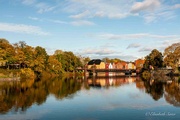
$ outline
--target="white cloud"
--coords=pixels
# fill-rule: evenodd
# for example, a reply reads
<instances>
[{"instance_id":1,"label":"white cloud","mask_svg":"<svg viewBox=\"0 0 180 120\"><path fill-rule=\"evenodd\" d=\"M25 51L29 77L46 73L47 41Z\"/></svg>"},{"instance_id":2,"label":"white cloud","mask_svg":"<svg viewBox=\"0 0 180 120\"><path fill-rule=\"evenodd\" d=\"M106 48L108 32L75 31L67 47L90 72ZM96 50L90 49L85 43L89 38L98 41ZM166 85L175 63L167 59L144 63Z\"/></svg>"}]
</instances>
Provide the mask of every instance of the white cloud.
<instances>
[{"instance_id":1,"label":"white cloud","mask_svg":"<svg viewBox=\"0 0 180 120\"><path fill-rule=\"evenodd\" d=\"M166 48L171 45L175 43L180 43L180 38L176 39L171 39L163 41L160 42L160 46L159 44L156 48L163 52L165 49Z\"/></svg>"},{"instance_id":2,"label":"white cloud","mask_svg":"<svg viewBox=\"0 0 180 120\"><path fill-rule=\"evenodd\" d=\"M50 35L50 33L42 31L42 29L40 27L36 26L28 25L20 24L6 23L0 23L0 31L12 32L19 33L31 34L40 35Z\"/></svg>"},{"instance_id":3,"label":"white cloud","mask_svg":"<svg viewBox=\"0 0 180 120\"><path fill-rule=\"evenodd\" d=\"M92 22L91 21L83 20L69 21L71 22L67 21L66 21L51 19L43 19L35 17L28 17L29 19L37 21L45 21L59 24L67 24L77 26L91 26L96 24Z\"/></svg>"},{"instance_id":4,"label":"white cloud","mask_svg":"<svg viewBox=\"0 0 180 120\"><path fill-rule=\"evenodd\" d=\"M35 17L33 17L29 16L28 18L32 20L38 21L42 21L42 19Z\"/></svg>"},{"instance_id":5,"label":"white cloud","mask_svg":"<svg viewBox=\"0 0 180 120\"><path fill-rule=\"evenodd\" d=\"M26 5L31 5L37 2L36 1L36 0L22 0L22 3Z\"/></svg>"},{"instance_id":6,"label":"white cloud","mask_svg":"<svg viewBox=\"0 0 180 120\"><path fill-rule=\"evenodd\" d=\"M91 26L96 24L90 21L84 20L77 20L79 21L74 21L69 23L75 26L85 26L83 25Z\"/></svg>"},{"instance_id":7,"label":"white cloud","mask_svg":"<svg viewBox=\"0 0 180 120\"><path fill-rule=\"evenodd\" d=\"M35 6L38 10L38 13L41 13L53 11L57 6L51 6L45 3L41 2L42 3L36 3Z\"/></svg>"},{"instance_id":8,"label":"white cloud","mask_svg":"<svg viewBox=\"0 0 180 120\"><path fill-rule=\"evenodd\" d=\"M75 15L70 15L71 18L75 18L77 19L84 18L101 17L113 18L117 18L119 19L124 18L132 14L129 11L134 0L123 0L119 1L115 0L111 1L105 0L69 0L66 7L65 6L64 10L73 14L75 13Z\"/></svg>"},{"instance_id":9,"label":"white cloud","mask_svg":"<svg viewBox=\"0 0 180 120\"><path fill-rule=\"evenodd\" d=\"M176 5L172 6L172 9L179 9L180 8L180 4L174 4Z\"/></svg>"},{"instance_id":10,"label":"white cloud","mask_svg":"<svg viewBox=\"0 0 180 120\"><path fill-rule=\"evenodd\" d=\"M176 17L176 14L175 16L174 12L166 10L160 10L160 11L144 14L143 16L147 24L148 23L157 22L157 21L162 20L168 20Z\"/></svg>"},{"instance_id":11,"label":"white cloud","mask_svg":"<svg viewBox=\"0 0 180 120\"><path fill-rule=\"evenodd\" d=\"M133 56L135 55L123 54L122 52L115 50L112 49L114 48L110 48L113 46L108 46L104 45L106 46L103 45L103 46L91 48L80 49L78 53L79 54L83 56L88 56L92 59L98 58L99 59L106 58L104 57L113 58L117 58L128 61L133 61L139 57Z\"/></svg>"},{"instance_id":12,"label":"white cloud","mask_svg":"<svg viewBox=\"0 0 180 120\"><path fill-rule=\"evenodd\" d=\"M69 23L65 21L57 20L48 19L48 21L55 23L62 24L69 24Z\"/></svg>"},{"instance_id":13,"label":"white cloud","mask_svg":"<svg viewBox=\"0 0 180 120\"><path fill-rule=\"evenodd\" d=\"M146 38L162 39L171 39L169 38L173 39L171 38L176 38L180 37L180 36L174 35L159 35L144 33L139 33L135 34L124 34L120 35L116 34L101 34L96 36L103 39L116 40L120 40L135 39L142 39L140 38L146 39L144 38L148 39Z\"/></svg>"},{"instance_id":14,"label":"white cloud","mask_svg":"<svg viewBox=\"0 0 180 120\"><path fill-rule=\"evenodd\" d=\"M107 55L115 53L117 53L113 50L101 48L88 48L80 51L83 51L79 54L88 55L86 54L90 55L92 54L97 55Z\"/></svg>"},{"instance_id":15,"label":"white cloud","mask_svg":"<svg viewBox=\"0 0 180 120\"><path fill-rule=\"evenodd\" d=\"M141 48L138 52L149 52L153 50L153 48L151 47L143 47L145 48Z\"/></svg>"},{"instance_id":16,"label":"white cloud","mask_svg":"<svg viewBox=\"0 0 180 120\"><path fill-rule=\"evenodd\" d=\"M159 0L145 0L141 2L135 2L135 3L132 7L131 12L133 13L137 13L143 11L151 11L151 12L155 10L160 7L161 3Z\"/></svg>"},{"instance_id":17,"label":"white cloud","mask_svg":"<svg viewBox=\"0 0 180 120\"><path fill-rule=\"evenodd\" d=\"M38 13L41 13L48 12L52 11L56 9L58 5L57 5L55 1L54 5L52 5L48 3L44 2L40 2L36 0L22 0L22 2L21 0L22 4L36 8Z\"/></svg>"},{"instance_id":18,"label":"white cloud","mask_svg":"<svg viewBox=\"0 0 180 120\"><path fill-rule=\"evenodd\" d=\"M92 59L102 59L107 57L111 59L118 58L125 61L133 61L137 59L138 59L138 57L131 55L124 55L120 54L116 55L111 54L107 55L103 55L99 56L100 55L93 55L89 57Z\"/></svg>"},{"instance_id":19,"label":"white cloud","mask_svg":"<svg viewBox=\"0 0 180 120\"><path fill-rule=\"evenodd\" d=\"M141 46L141 45L137 43L132 43L134 44L130 44L127 48L127 49L132 48L137 48Z\"/></svg>"},{"instance_id":20,"label":"white cloud","mask_svg":"<svg viewBox=\"0 0 180 120\"><path fill-rule=\"evenodd\" d=\"M79 14L69 16L71 17L69 18L80 19L90 15L90 12L88 10L84 12Z\"/></svg>"},{"instance_id":21,"label":"white cloud","mask_svg":"<svg viewBox=\"0 0 180 120\"><path fill-rule=\"evenodd\" d=\"M146 45L138 50L138 52L150 52L154 49L156 49L163 53L165 49L166 48L174 43L179 43L180 42L180 38L176 38L178 39L171 39L158 41L154 41L154 44L152 45L147 45L149 46Z\"/></svg>"},{"instance_id":22,"label":"white cloud","mask_svg":"<svg viewBox=\"0 0 180 120\"><path fill-rule=\"evenodd\" d=\"M157 22L155 21L162 20L168 20L174 18L176 15L174 10L180 8L180 4L168 5L167 6L164 0L142 0L141 2L137 2L137 0L110 0L112 1L106 0L73 0L59 1L51 2L45 1L41 2L36 0L22 0L22 4L30 6L36 9L38 13L53 12L66 12L68 13L70 18L75 19L80 19L78 20L84 19L88 20L87 19L96 17L100 17L112 19L119 19L126 18L130 16L138 16L144 19L146 23Z\"/></svg>"}]
</instances>

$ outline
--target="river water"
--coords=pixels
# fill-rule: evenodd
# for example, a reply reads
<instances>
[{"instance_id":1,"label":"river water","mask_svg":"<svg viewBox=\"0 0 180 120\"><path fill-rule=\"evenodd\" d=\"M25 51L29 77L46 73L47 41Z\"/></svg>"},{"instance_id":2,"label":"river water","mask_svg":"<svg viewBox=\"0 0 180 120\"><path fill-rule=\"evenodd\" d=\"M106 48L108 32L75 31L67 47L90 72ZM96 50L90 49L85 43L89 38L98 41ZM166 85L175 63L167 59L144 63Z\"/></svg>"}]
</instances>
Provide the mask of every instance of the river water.
<instances>
[{"instance_id":1,"label":"river water","mask_svg":"<svg viewBox=\"0 0 180 120\"><path fill-rule=\"evenodd\" d=\"M44 79L33 81L26 81L22 83L10 83L0 82L0 120L121 120L176 120L180 119L180 85L178 82L178 78L173 78L167 82L158 82L155 80L147 81L143 81L138 77L133 77L128 76L124 77L96 77L86 78L82 77L70 78L62 78Z\"/></svg>"}]
</instances>

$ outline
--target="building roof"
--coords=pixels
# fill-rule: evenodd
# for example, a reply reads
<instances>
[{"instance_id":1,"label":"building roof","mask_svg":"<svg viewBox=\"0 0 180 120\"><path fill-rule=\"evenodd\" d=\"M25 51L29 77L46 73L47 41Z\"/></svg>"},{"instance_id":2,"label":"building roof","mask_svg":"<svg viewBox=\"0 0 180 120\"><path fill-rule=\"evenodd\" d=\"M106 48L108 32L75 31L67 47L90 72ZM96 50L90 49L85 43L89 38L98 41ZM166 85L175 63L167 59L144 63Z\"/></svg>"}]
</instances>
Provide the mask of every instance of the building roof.
<instances>
[{"instance_id":1,"label":"building roof","mask_svg":"<svg viewBox=\"0 0 180 120\"><path fill-rule=\"evenodd\" d=\"M103 62L99 59L93 59L87 63L89 64L87 65L94 65L92 64L99 65L101 64L99 63Z\"/></svg>"}]
</instances>

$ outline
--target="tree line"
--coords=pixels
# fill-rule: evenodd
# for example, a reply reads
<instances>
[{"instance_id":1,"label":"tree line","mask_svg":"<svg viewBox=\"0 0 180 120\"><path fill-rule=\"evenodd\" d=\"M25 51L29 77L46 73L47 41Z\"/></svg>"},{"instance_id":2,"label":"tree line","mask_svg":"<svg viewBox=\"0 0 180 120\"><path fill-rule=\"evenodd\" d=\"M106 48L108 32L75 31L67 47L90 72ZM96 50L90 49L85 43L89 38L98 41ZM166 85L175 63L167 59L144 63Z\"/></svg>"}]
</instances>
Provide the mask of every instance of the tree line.
<instances>
[{"instance_id":1,"label":"tree line","mask_svg":"<svg viewBox=\"0 0 180 120\"><path fill-rule=\"evenodd\" d=\"M69 51L56 50L54 54L52 55L48 55L45 49L45 48L39 46L35 47L33 47L28 45L23 41L19 41L19 42L14 44L10 44L8 40L4 39L0 39L0 61L6 61L6 66L12 64L22 64L22 63L26 65L26 67L31 68L34 72L38 73L42 73L42 71L45 71L57 74L65 72L72 72L75 68L80 67L82 67L84 63L90 60L87 56L87 58L83 58L75 55L73 52Z\"/></svg>"}]
</instances>

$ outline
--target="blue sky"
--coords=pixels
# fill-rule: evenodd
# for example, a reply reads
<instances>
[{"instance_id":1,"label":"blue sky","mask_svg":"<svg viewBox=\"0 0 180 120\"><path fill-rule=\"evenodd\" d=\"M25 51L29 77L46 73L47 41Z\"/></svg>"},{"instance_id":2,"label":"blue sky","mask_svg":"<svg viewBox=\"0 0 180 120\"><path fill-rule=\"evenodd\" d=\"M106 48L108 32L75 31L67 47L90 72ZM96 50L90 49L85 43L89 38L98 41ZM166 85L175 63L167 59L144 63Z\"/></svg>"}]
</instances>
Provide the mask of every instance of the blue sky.
<instances>
[{"instance_id":1,"label":"blue sky","mask_svg":"<svg viewBox=\"0 0 180 120\"><path fill-rule=\"evenodd\" d=\"M162 52L163 52L165 48L173 43L180 42L180 0L0 0L0 38L6 38L11 43L15 43L19 41L24 41L29 45L34 46L41 46L45 48L49 54L53 54L54 51L58 49L66 51L71 51L78 55L87 56L91 58L102 58L106 57L113 58L118 58L129 61L144 57L150 53L152 49L157 49Z\"/></svg>"}]
</instances>

